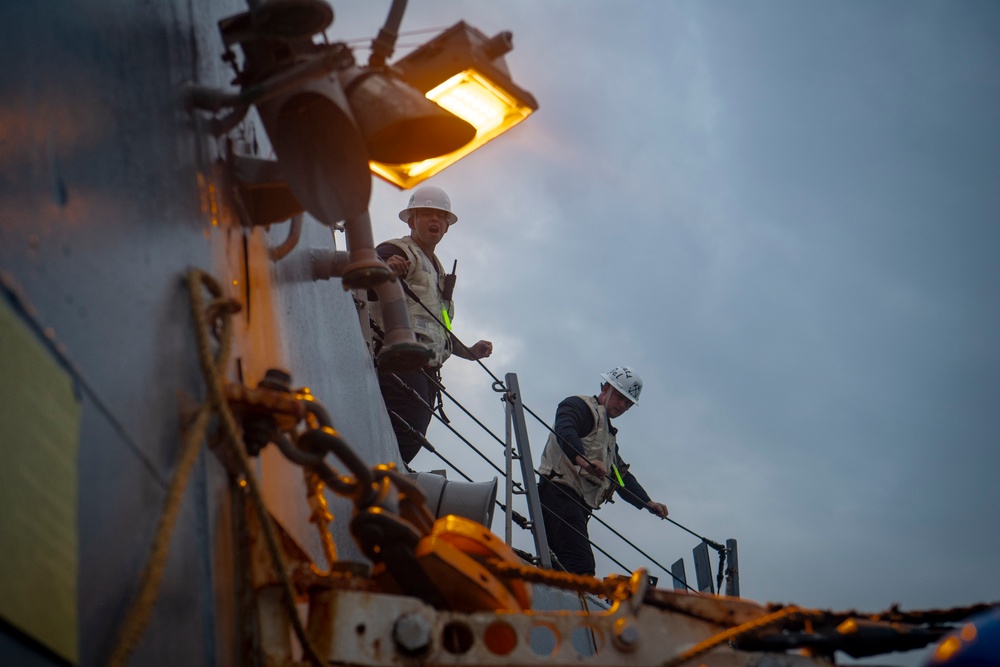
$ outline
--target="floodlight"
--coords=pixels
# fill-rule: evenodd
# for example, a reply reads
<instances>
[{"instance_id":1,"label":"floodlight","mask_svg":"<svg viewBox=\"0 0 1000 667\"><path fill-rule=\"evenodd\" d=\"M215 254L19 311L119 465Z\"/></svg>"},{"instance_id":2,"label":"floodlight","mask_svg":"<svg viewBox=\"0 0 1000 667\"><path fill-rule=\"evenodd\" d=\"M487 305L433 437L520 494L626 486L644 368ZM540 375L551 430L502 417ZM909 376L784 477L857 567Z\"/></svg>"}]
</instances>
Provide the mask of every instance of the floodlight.
<instances>
[{"instance_id":1,"label":"floodlight","mask_svg":"<svg viewBox=\"0 0 1000 667\"><path fill-rule=\"evenodd\" d=\"M502 56L513 48L511 32L503 32L491 38L463 22L459 22L434 39L392 65L392 69L404 80L442 108L467 122L476 129L475 138L448 154L403 163L372 160L369 165L373 173L403 189L412 188L518 124L539 107L534 97L512 81Z\"/></svg>"},{"instance_id":2,"label":"floodlight","mask_svg":"<svg viewBox=\"0 0 1000 667\"><path fill-rule=\"evenodd\" d=\"M241 86L238 94L192 86L190 100L194 106L217 113L228 108L228 115L214 118L211 125L217 134L223 134L240 122L250 107L255 105L278 160L277 170L294 197L315 219L330 226L362 216L367 210L371 189L369 162L416 163L461 149L477 136L477 128L432 101L393 71L384 67L359 67L347 45L315 43L311 36L332 22L332 11L323 0L268 0L251 4L251 10L220 20L219 27L227 50L226 59L235 64L238 57L228 49L239 45L244 57L234 82ZM250 215L260 221L270 215Z\"/></svg>"},{"instance_id":3,"label":"floodlight","mask_svg":"<svg viewBox=\"0 0 1000 667\"><path fill-rule=\"evenodd\" d=\"M237 126L251 107L255 107L277 158L275 165L254 156L230 156L228 162L245 214L244 224L271 224L277 217L306 211L323 224L334 226L343 221L352 260L341 277L345 287L371 287L393 277L374 251L368 214L372 172L405 189L414 186L520 122L538 107L533 97L512 82L502 56L512 49L511 33L504 32L490 38L461 21L392 66L387 66L406 0L394 0L385 26L373 44L372 58L367 66L359 66L346 43L318 42L313 38L333 21L333 10L322 0L248 0L249 10L220 20L219 29L227 52L222 57L234 67L238 93L193 85L188 93L191 106L213 113L207 125L219 137ZM232 49L235 45L243 52L242 64Z\"/></svg>"},{"instance_id":4,"label":"floodlight","mask_svg":"<svg viewBox=\"0 0 1000 667\"><path fill-rule=\"evenodd\" d=\"M339 71L339 77L371 160L392 163L414 162L455 151L473 140L477 132L474 126L430 100L389 70L353 67Z\"/></svg>"}]
</instances>

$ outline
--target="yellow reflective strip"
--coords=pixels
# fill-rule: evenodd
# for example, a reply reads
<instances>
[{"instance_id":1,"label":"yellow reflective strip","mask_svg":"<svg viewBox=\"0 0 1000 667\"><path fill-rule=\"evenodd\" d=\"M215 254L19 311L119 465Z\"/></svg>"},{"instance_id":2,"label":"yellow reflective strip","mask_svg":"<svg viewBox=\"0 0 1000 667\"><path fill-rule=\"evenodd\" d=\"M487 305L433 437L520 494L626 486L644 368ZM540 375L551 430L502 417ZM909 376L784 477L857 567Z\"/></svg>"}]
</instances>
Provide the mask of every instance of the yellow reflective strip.
<instances>
[{"instance_id":1,"label":"yellow reflective strip","mask_svg":"<svg viewBox=\"0 0 1000 667\"><path fill-rule=\"evenodd\" d=\"M624 483L622 478L616 465L612 464L612 468L614 472L617 479L619 485L623 487L624 487Z\"/></svg>"},{"instance_id":2,"label":"yellow reflective strip","mask_svg":"<svg viewBox=\"0 0 1000 667\"><path fill-rule=\"evenodd\" d=\"M446 308L442 308L442 315L443 321L447 330L451 331L452 327L450 319Z\"/></svg>"}]
</instances>

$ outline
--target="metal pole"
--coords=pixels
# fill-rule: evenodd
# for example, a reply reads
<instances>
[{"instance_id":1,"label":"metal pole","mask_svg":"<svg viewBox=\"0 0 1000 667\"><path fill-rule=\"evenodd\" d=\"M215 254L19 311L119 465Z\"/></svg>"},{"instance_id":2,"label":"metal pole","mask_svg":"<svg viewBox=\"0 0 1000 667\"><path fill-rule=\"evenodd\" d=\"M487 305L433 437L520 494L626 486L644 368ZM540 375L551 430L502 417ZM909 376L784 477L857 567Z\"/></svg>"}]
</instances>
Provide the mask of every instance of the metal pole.
<instances>
[{"instance_id":1,"label":"metal pole","mask_svg":"<svg viewBox=\"0 0 1000 667\"><path fill-rule=\"evenodd\" d=\"M513 487L513 453L512 430L512 409L510 401L504 401L505 409L505 421L506 425L505 438L506 442L505 459L505 471L506 475L505 494L505 504L506 508L505 517L505 539L508 546L512 545Z\"/></svg>"},{"instance_id":2,"label":"metal pole","mask_svg":"<svg viewBox=\"0 0 1000 667\"><path fill-rule=\"evenodd\" d=\"M527 498L530 524L535 545L541 567L551 570L552 566L537 488L537 481L535 476L522 403L516 373L506 373L505 380L508 391L508 402L512 407L511 412L522 474L522 481Z\"/></svg>"},{"instance_id":3,"label":"metal pole","mask_svg":"<svg viewBox=\"0 0 1000 667\"><path fill-rule=\"evenodd\" d=\"M726 595L736 597L740 597L739 578L739 573L737 547L737 543L736 539L727 539L726 543L728 568L726 570Z\"/></svg>"}]
</instances>

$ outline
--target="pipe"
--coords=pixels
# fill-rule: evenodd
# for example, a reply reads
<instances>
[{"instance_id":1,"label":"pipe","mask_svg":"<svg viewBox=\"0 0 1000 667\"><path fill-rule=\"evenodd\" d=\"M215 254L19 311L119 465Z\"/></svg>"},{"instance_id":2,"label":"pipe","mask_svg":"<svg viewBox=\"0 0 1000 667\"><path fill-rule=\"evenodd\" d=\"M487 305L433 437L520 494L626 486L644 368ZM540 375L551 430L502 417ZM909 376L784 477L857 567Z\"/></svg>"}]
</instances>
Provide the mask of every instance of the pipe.
<instances>
[{"instance_id":1,"label":"pipe","mask_svg":"<svg viewBox=\"0 0 1000 667\"><path fill-rule=\"evenodd\" d=\"M344 268L342 278L344 289L365 288L376 287L394 278L392 272L386 264L380 260L375 251L369 211L365 210L362 214L344 220L347 246L350 256L350 264Z\"/></svg>"},{"instance_id":2,"label":"pipe","mask_svg":"<svg viewBox=\"0 0 1000 667\"><path fill-rule=\"evenodd\" d=\"M371 285L360 279L369 279L372 274L383 275L392 278L392 272L376 255L373 248L369 251L374 258L374 265L367 252L351 251L335 251L312 249L310 253L313 280L324 280L341 276L345 288L366 287L375 290L379 300L385 337L377 358L379 368L386 371L407 371L422 368L433 358L433 350L428 346L417 341L410 324L406 298L399 280L387 280ZM357 225L361 220L347 222L348 246L354 243L371 244L370 226L363 226L360 230ZM360 254L362 258L359 263L352 260ZM355 272L353 276L348 276L351 271Z\"/></svg>"},{"instance_id":3,"label":"pipe","mask_svg":"<svg viewBox=\"0 0 1000 667\"><path fill-rule=\"evenodd\" d=\"M392 55L407 2L407 0L393 0L385 23L372 43L372 49L368 64L369 68L380 68L384 66L388 58Z\"/></svg>"},{"instance_id":4,"label":"pipe","mask_svg":"<svg viewBox=\"0 0 1000 667\"><path fill-rule=\"evenodd\" d=\"M350 257L348 251L335 251L315 249L311 249L309 253L313 280L326 280L343 277L345 268L350 264Z\"/></svg>"},{"instance_id":5,"label":"pipe","mask_svg":"<svg viewBox=\"0 0 1000 667\"><path fill-rule=\"evenodd\" d=\"M374 287L379 300L385 337L384 345L390 346L400 342L415 342L416 340L411 328L406 299L398 280L390 282Z\"/></svg>"},{"instance_id":6,"label":"pipe","mask_svg":"<svg viewBox=\"0 0 1000 667\"><path fill-rule=\"evenodd\" d=\"M303 220L302 214L297 214L290 219L290 226L288 236L285 241L278 246L269 248L269 258L273 261L277 261L288 255L297 244L300 238Z\"/></svg>"},{"instance_id":7,"label":"pipe","mask_svg":"<svg viewBox=\"0 0 1000 667\"><path fill-rule=\"evenodd\" d=\"M378 366L381 371L408 371L420 369L433 359L434 354L431 348L417 340L411 328L406 299L399 281L395 280L374 287L380 303L384 333L383 345L378 355Z\"/></svg>"}]
</instances>

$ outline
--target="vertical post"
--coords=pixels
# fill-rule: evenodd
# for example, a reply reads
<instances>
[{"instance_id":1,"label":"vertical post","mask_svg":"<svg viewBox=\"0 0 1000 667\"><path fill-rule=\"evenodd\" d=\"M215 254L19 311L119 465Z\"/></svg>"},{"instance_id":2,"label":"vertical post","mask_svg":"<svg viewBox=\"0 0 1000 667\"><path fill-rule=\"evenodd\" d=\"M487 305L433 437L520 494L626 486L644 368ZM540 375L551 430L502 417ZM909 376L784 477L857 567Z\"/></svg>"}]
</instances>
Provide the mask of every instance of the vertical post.
<instances>
[{"instance_id":1,"label":"vertical post","mask_svg":"<svg viewBox=\"0 0 1000 667\"><path fill-rule=\"evenodd\" d=\"M676 590L685 590L687 587L685 567L683 559L679 559L671 565L671 571L673 582L673 588Z\"/></svg>"},{"instance_id":2,"label":"vertical post","mask_svg":"<svg viewBox=\"0 0 1000 667\"><path fill-rule=\"evenodd\" d=\"M508 390L507 398L512 407L511 413L522 475L522 481L526 494L533 538L541 567L551 569L552 565L544 525L534 469L517 377L515 373L506 373L505 379Z\"/></svg>"},{"instance_id":3,"label":"vertical post","mask_svg":"<svg viewBox=\"0 0 1000 667\"><path fill-rule=\"evenodd\" d=\"M715 593L711 564L708 549L708 545L703 541L698 546L693 549L697 583L697 587L699 592Z\"/></svg>"},{"instance_id":4,"label":"vertical post","mask_svg":"<svg viewBox=\"0 0 1000 667\"><path fill-rule=\"evenodd\" d=\"M737 543L736 539L727 539L726 543L727 553L726 586L726 595L736 597L740 597L739 584L739 575L737 549Z\"/></svg>"},{"instance_id":5,"label":"vertical post","mask_svg":"<svg viewBox=\"0 0 1000 667\"><path fill-rule=\"evenodd\" d=\"M506 447L505 454L505 473L506 477L505 492L505 504L506 508L505 517L505 541L508 546L512 545L513 489L513 454L512 431L512 408L510 400L505 400L505 421L506 425L505 436Z\"/></svg>"}]
</instances>

